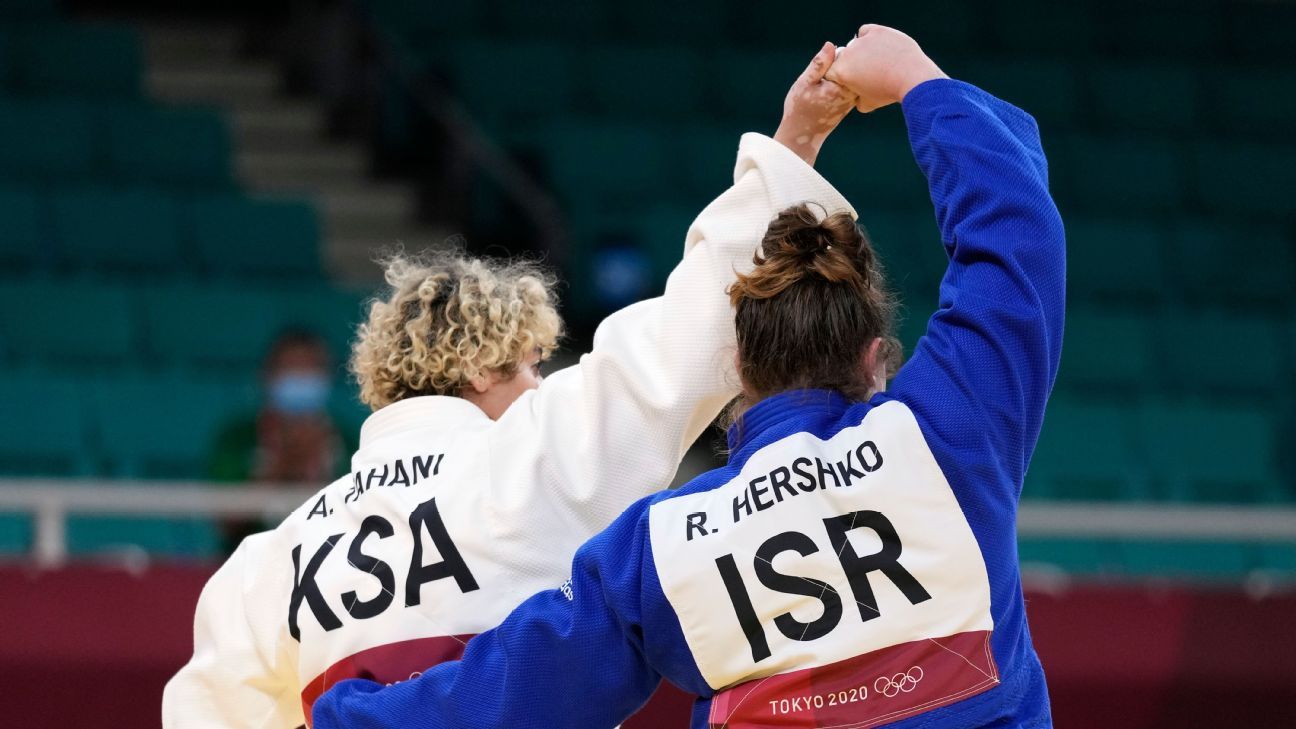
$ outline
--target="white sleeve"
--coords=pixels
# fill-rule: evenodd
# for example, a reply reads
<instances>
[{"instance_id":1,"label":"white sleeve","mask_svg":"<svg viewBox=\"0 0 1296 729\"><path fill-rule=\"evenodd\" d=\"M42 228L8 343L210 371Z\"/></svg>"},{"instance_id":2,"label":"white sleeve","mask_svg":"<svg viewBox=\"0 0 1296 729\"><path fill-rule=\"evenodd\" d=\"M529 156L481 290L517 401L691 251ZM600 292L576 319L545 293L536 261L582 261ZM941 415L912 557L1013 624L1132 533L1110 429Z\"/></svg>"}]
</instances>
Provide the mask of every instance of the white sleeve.
<instances>
[{"instance_id":1,"label":"white sleeve","mask_svg":"<svg viewBox=\"0 0 1296 729\"><path fill-rule=\"evenodd\" d=\"M733 359L736 349L732 310L726 290L738 271L750 271L754 253L775 213L800 202L816 202L829 212L855 212L846 200L815 170L781 144L761 134L743 135L734 172L734 185L703 210L688 229L683 258L670 275L662 296L629 306L604 320L595 334L593 349L576 365L548 376L538 390L525 394L497 423L491 445L493 508L499 511L543 511L573 527L581 541L606 525L634 500L669 485L686 450L739 390Z\"/></svg>"},{"instance_id":2,"label":"white sleeve","mask_svg":"<svg viewBox=\"0 0 1296 729\"><path fill-rule=\"evenodd\" d=\"M295 677L281 668L289 664L278 655L281 642L277 640L280 612L270 607L285 605L286 595L278 599L278 585L261 584L257 573L264 575L267 569L256 569L267 550L259 549L269 535L249 537L205 585L198 602L194 630L194 653L190 661L166 685L162 700L163 729L294 729L305 724ZM246 600L248 594L259 595L251 607Z\"/></svg>"}]
</instances>

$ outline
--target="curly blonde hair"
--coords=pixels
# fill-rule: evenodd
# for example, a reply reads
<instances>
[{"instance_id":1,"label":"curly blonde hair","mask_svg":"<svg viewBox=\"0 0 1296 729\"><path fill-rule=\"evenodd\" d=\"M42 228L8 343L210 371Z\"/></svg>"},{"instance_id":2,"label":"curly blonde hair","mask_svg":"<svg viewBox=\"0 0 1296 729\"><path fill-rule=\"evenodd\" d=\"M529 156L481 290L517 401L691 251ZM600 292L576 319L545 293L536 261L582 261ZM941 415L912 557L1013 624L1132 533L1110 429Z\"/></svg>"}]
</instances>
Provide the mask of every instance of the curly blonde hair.
<instances>
[{"instance_id":1,"label":"curly blonde hair","mask_svg":"<svg viewBox=\"0 0 1296 729\"><path fill-rule=\"evenodd\" d=\"M512 377L529 354L539 349L542 359L550 356L562 334L562 322L554 306L552 291L554 280L534 263L470 258L455 250L410 257L398 252L382 260L390 294L370 302L367 320L360 325L348 365L360 387L360 399L374 411L399 400L422 395L459 395L472 379L490 372Z\"/></svg>"}]
</instances>

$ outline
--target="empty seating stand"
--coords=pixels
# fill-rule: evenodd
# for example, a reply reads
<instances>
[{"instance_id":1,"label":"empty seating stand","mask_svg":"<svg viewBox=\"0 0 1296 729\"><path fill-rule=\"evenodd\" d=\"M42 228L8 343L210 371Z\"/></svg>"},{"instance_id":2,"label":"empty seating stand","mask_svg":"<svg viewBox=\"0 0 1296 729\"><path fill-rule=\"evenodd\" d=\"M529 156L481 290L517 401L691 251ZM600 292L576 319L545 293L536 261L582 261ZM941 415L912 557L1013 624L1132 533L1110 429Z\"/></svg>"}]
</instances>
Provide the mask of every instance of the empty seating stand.
<instances>
[{"instance_id":1,"label":"empty seating stand","mask_svg":"<svg viewBox=\"0 0 1296 729\"><path fill-rule=\"evenodd\" d=\"M1247 220L1224 224L1217 220L1193 216L1176 219L1170 230L1173 269L1178 291L1190 305L1225 307L1279 316L1290 310L1292 293L1296 286L1296 255L1289 232L1281 225Z\"/></svg>"},{"instance_id":2,"label":"empty seating stand","mask_svg":"<svg viewBox=\"0 0 1296 729\"><path fill-rule=\"evenodd\" d=\"M227 131L220 115L211 110L123 105L105 110L108 165L112 176L120 181L133 184L160 185L181 189L217 189L230 187L229 146Z\"/></svg>"},{"instance_id":3,"label":"empty seating stand","mask_svg":"<svg viewBox=\"0 0 1296 729\"><path fill-rule=\"evenodd\" d=\"M1049 159L1051 186L1068 227L1068 317L1060 374L1023 493L1027 499L1274 503L1296 502L1296 458L1285 454L1296 424L1296 229L1291 190L1296 188L1296 95L1282 93L1296 78L1289 28L1296 15L1291 3L1147 0L1061 4L878 1L869 18L911 32L946 70L1017 104L1036 117ZM232 177L230 133L218 109L160 107L145 96L140 33L116 24L66 22L53 0L0 0L0 403L0 474L153 478L202 476L207 439L222 417L254 404L257 363L276 332L297 324L323 333L339 362L361 312L360 297L320 282L318 214L301 201L248 199ZM533 167L565 206L571 223L573 278L588 280L593 253L619 247L647 263L658 287L680 256L688 223L730 181L741 133L775 131L788 86L825 39L844 44L860 19L858 4L831 2L801 13L776 0L619 6L584 0L557 8L525 2L425 4L378 0L364 4L402 56L441 82L488 134ZM911 353L934 309L946 259L898 107L850 118L827 143L816 167L856 205L903 303L900 336ZM1231 579L1254 570L1296 571L1296 550L1258 545L1143 544L1120 540L1029 540L1021 542L1023 562L1070 571ZM212 549L211 523L113 521L82 516L69 525L72 548L95 553L134 549L183 555ZM29 547L29 520L0 514L0 551ZM406 98L384 98L385 120L409 118ZM386 143L425 144L418 124L390 125L405 134ZM356 422L365 411L340 387L336 403ZM596 309L585 288L568 292L580 311ZM478 209L481 221L502 217L487 200Z\"/></svg>"},{"instance_id":4,"label":"empty seating stand","mask_svg":"<svg viewBox=\"0 0 1296 729\"><path fill-rule=\"evenodd\" d=\"M125 287L93 283L76 279L63 279L49 282L7 283L0 285L0 337L5 342L5 359L29 362L41 367L67 368L125 365L137 351L138 332L129 297Z\"/></svg>"},{"instance_id":5,"label":"empty seating stand","mask_svg":"<svg viewBox=\"0 0 1296 729\"><path fill-rule=\"evenodd\" d=\"M86 476L94 471L86 446L90 429L87 413L83 407L85 391L76 378L46 374L38 371L26 372L7 371L0 379L0 402L4 402L3 415L0 419L0 474L7 476Z\"/></svg>"},{"instance_id":6,"label":"empty seating stand","mask_svg":"<svg viewBox=\"0 0 1296 729\"><path fill-rule=\"evenodd\" d=\"M1088 70L1086 96L1090 100L1089 112L1095 125L1105 132L1115 133L1128 130L1157 134L1180 134L1189 132L1201 123L1202 109L1202 94L1200 76L1194 69L1169 62L1154 61L1110 62L1096 64Z\"/></svg>"},{"instance_id":7,"label":"empty seating stand","mask_svg":"<svg viewBox=\"0 0 1296 729\"><path fill-rule=\"evenodd\" d=\"M255 383L245 378L218 378L164 373L156 375L142 373L134 376L97 379L90 386L90 400L95 416L95 440L101 471L118 477L199 479L206 476L211 453L219 428L231 418L245 415L255 407Z\"/></svg>"},{"instance_id":8,"label":"empty seating stand","mask_svg":"<svg viewBox=\"0 0 1296 729\"><path fill-rule=\"evenodd\" d=\"M37 196L29 190L0 187L0 220L4 220L4 234L0 236L0 271L11 272L33 269L41 260L42 213Z\"/></svg>"},{"instance_id":9,"label":"empty seating stand","mask_svg":"<svg viewBox=\"0 0 1296 729\"><path fill-rule=\"evenodd\" d=\"M1139 393L1156 387L1160 370L1156 357L1156 341L1153 336L1154 329L1144 316L1121 311L1105 312L1073 308L1067 319L1064 345L1067 351L1060 366L1058 387L1069 392L1082 392L1087 396L1110 400L1128 400Z\"/></svg>"},{"instance_id":10,"label":"empty seating stand","mask_svg":"<svg viewBox=\"0 0 1296 729\"><path fill-rule=\"evenodd\" d=\"M316 214L312 206L302 201L255 200L230 195L203 199L193 202L186 209L192 241L203 269L214 274L236 277L309 279L319 276L318 242L320 237Z\"/></svg>"},{"instance_id":11,"label":"empty seating stand","mask_svg":"<svg viewBox=\"0 0 1296 729\"><path fill-rule=\"evenodd\" d=\"M1023 498L1102 501L1140 500L1152 497L1144 458L1141 453L1141 435L1138 422L1128 410L1116 405L1091 405L1058 399L1047 413L1039 441L1028 471Z\"/></svg>"},{"instance_id":12,"label":"empty seating stand","mask_svg":"<svg viewBox=\"0 0 1296 729\"><path fill-rule=\"evenodd\" d=\"M52 196L53 241L62 267L66 269L134 273L142 272L171 273L184 268L181 246L181 230L179 208L173 196L157 190L145 188L125 189L90 187L63 191Z\"/></svg>"},{"instance_id":13,"label":"empty seating stand","mask_svg":"<svg viewBox=\"0 0 1296 729\"><path fill-rule=\"evenodd\" d=\"M142 56L139 37L134 30L124 27L97 25L54 26L27 29L10 35L11 85L17 92L25 94L120 98L133 98L140 94L142 75Z\"/></svg>"},{"instance_id":14,"label":"empty seating stand","mask_svg":"<svg viewBox=\"0 0 1296 729\"><path fill-rule=\"evenodd\" d=\"M98 174L102 150L100 128L97 123L93 104L75 100L22 100L0 97L0 180L17 184L88 181Z\"/></svg>"},{"instance_id":15,"label":"empty seating stand","mask_svg":"<svg viewBox=\"0 0 1296 729\"><path fill-rule=\"evenodd\" d=\"M1276 423L1263 410L1183 403L1170 405L1148 404L1139 413L1141 430L1146 439L1148 465L1156 480L1159 496L1173 500L1224 503L1270 503L1280 500L1284 494L1278 478L1278 445Z\"/></svg>"},{"instance_id":16,"label":"empty seating stand","mask_svg":"<svg viewBox=\"0 0 1296 729\"><path fill-rule=\"evenodd\" d=\"M240 371L251 374L277 333L289 328L306 328L317 332L332 345L335 356L341 357L350 333L362 314L357 296L315 285L289 286L255 286L244 283L236 286L193 287L180 285L163 285L142 292L147 346L150 358L179 367L193 367L215 371Z\"/></svg>"},{"instance_id":17,"label":"empty seating stand","mask_svg":"<svg viewBox=\"0 0 1296 729\"><path fill-rule=\"evenodd\" d=\"M1066 222L1068 246L1068 298L1070 303L1103 306L1127 305L1147 311L1166 297L1171 289L1171 281L1167 278L1164 248L1168 234L1165 228L1156 223L1135 218L1087 218L1077 215Z\"/></svg>"},{"instance_id":18,"label":"empty seating stand","mask_svg":"<svg viewBox=\"0 0 1296 729\"><path fill-rule=\"evenodd\" d=\"M228 418L246 416L256 405L258 366L271 337L282 328L297 325L321 333L339 361L360 312L359 297L321 282L318 215L303 201L249 199L237 189L232 176L230 136L221 109L157 105L143 94L144 58L141 33L121 24L67 22L52 0L0 0L0 313L0 477L66 477L110 479L205 479L215 432ZM210 558L218 548L218 530L210 519L119 517L73 514L68 521L68 545L75 555L140 554ZM0 513L0 554L27 551L33 546L30 516ZM334 398L348 428L356 428L363 412L349 390Z\"/></svg>"}]
</instances>

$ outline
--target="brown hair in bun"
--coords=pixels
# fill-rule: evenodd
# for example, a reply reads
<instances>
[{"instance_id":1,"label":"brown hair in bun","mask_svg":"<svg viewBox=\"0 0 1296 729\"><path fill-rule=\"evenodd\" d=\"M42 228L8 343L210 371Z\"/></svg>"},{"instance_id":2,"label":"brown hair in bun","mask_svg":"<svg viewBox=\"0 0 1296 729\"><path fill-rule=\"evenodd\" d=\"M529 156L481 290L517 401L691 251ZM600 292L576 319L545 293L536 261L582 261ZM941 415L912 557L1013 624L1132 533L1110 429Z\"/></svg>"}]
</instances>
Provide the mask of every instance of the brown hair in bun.
<instances>
[{"instance_id":1,"label":"brown hair in bun","mask_svg":"<svg viewBox=\"0 0 1296 729\"><path fill-rule=\"evenodd\" d=\"M833 213L819 219L808 205L800 204L780 212L769 226L754 260L756 266L749 274L740 275L728 291L736 311L735 320L742 380L749 395L758 399L787 390L805 388L832 389L856 399L866 398L873 384L862 368L862 357L875 337L884 338L880 352L890 377L900 365L901 348L893 332L896 302L887 288L881 265L867 237L848 213Z\"/></svg>"}]
</instances>

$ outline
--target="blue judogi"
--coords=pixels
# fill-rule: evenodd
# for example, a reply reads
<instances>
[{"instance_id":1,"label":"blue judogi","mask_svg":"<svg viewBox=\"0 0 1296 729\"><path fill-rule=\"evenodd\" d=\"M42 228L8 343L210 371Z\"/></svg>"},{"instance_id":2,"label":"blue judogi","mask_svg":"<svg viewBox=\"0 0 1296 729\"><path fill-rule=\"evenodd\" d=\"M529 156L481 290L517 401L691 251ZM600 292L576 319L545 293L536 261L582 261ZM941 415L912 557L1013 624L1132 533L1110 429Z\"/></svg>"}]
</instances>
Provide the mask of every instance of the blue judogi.
<instances>
[{"instance_id":1,"label":"blue judogi","mask_svg":"<svg viewBox=\"0 0 1296 729\"><path fill-rule=\"evenodd\" d=\"M914 155L925 174L950 262L925 336L888 390L861 404L824 390L776 394L752 407L730 433L730 462L680 488L639 501L577 553L570 583L528 599L500 626L471 640L462 660L432 667L420 677L385 688L358 679L337 684L313 708L316 729L387 727L612 727L642 705L663 677L699 697L692 726L1050 727L1045 678L1027 628L1014 533L1017 503L1060 358L1064 314L1065 246L1061 219L1048 193L1046 162L1030 115L966 83L944 79L925 82L902 102Z\"/></svg>"}]
</instances>

